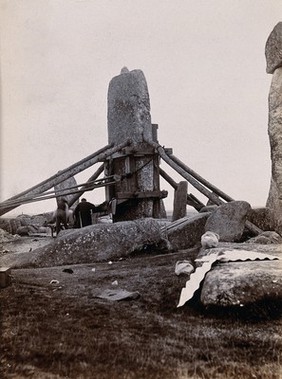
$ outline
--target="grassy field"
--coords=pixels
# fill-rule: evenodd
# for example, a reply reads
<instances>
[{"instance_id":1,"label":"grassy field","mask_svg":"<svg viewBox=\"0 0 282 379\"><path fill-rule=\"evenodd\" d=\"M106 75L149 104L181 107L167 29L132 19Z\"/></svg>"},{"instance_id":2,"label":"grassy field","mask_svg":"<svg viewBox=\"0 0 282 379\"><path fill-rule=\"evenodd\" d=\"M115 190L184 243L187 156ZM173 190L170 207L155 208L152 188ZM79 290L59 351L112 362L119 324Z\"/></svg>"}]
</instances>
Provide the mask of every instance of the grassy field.
<instances>
[{"instance_id":1,"label":"grassy field","mask_svg":"<svg viewBox=\"0 0 282 379\"><path fill-rule=\"evenodd\" d=\"M201 308L196 297L182 308L176 308L181 288L188 277L177 277L174 272L175 262L186 257L182 253L165 256L143 255L115 262L72 266L73 274L63 272L64 267L13 270L12 285L0 291L1 318L1 378L92 378L103 379L136 378L140 379L205 378L256 378L275 379L282 378L281 360L282 342L281 332L282 320L279 308L274 316L273 310L261 307L251 308L242 313L231 310L224 312L212 312ZM100 290L113 287L112 282L117 280L119 288L140 292L140 297L134 300L117 302L96 298ZM52 279L58 280L58 284L49 284Z\"/></svg>"}]
</instances>

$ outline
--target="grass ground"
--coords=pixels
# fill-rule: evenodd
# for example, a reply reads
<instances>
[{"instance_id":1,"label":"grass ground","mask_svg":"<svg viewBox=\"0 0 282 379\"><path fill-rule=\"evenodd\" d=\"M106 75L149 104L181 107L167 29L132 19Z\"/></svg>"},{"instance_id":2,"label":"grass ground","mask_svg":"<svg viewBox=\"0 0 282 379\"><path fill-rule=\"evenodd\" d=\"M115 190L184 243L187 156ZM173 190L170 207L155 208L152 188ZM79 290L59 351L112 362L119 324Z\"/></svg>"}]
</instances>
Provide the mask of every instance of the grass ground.
<instances>
[{"instance_id":1,"label":"grass ground","mask_svg":"<svg viewBox=\"0 0 282 379\"><path fill-rule=\"evenodd\" d=\"M239 379L256 378L275 379L282 378L281 360L282 342L281 330L282 319L278 310L275 315L260 308L249 309L241 314L232 312L210 313L199 306L196 298L181 308L176 308L181 288L188 277L179 277L174 274L175 261L186 258L182 253L165 256L143 255L115 262L72 266L73 273L65 273L62 267L13 270L12 285L0 291L1 319L1 354L0 358L2 378L38 378L55 379L68 378L127 379L134 378L143 379L202 378ZM136 300L113 302L95 297L102 289L113 288L113 281L118 281L118 287L141 294ZM50 280L58 280L59 283L50 284Z\"/></svg>"}]
</instances>

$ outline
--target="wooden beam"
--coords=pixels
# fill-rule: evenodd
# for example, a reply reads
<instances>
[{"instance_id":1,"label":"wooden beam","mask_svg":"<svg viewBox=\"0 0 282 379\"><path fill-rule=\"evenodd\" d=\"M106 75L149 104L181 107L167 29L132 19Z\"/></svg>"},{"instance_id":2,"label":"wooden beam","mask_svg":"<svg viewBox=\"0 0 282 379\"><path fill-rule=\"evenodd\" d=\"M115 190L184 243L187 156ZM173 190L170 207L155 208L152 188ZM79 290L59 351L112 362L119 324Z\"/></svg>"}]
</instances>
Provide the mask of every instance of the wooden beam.
<instances>
[{"instance_id":1,"label":"wooden beam","mask_svg":"<svg viewBox=\"0 0 282 379\"><path fill-rule=\"evenodd\" d=\"M5 201L0 204L0 216L19 206L18 200L23 201L27 197L39 195L58 184L64 181L70 177L90 167L98 162L104 161L107 157L120 150L129 144L130 144L130 141L126 141L119 145L112 147L112 144L104 147L93 154L76 163L65 169L59 172L48 179L29 189ZM13 206L6 206L6 201L9 205L10 200L17 200L17 205Z\"/></svg>"},{"instance_id":2,"label":"wooden beam","mask_svg":"<svg viewBox=\"0 0 282 379\"><path fill-rule=\"evenodd\" d=\"M104 170L104 162L88 180L84 186L80 189L80 191L75 194L74 195L68 202L70 208L77 200L78 200L80 196L82 196L84 192L93 189L93 184L90 183L94 181L95 181Z\"/></svg>"},{"instance_id":3,"label":"wooden beam","mask_svg":"<svg viewBox=\"0 0 282 379\"><path fill-rule=\"evenodd\" d=\"M162 146L155 143L151 141L151 144L155 147L162 159L176 171L185 179L192 185L200 192L210 199L213 202L218 205L220 205L224 202L220 201L217 196L208 190L196 180L193 176L189 174L183 169L166 154L164 149Z\"/></svg>"},{"instance_id":4,"label":"wooden beam","mask_svg":"<svg viewBox=\"0 0 282 379\"><path fill-rule=\"evenodd\" d=\"M208 181L186 165L176 157L172 154L168 156L171 159L180 167L183 169L201 183L207 187L213 192L220 197L228 202L233 201L235 200L230 197L230 196L226 194Z\"/></svg>"},{"instance_id":5,"label":"wooden beam","mask_svg":"<svg viewBox=\"0 0 282 379\"><path fill-rule=\"evenodd\" d=\"M205 205L192 194L187 194L187 205L191 206L198 211L205 206ZM164 170L160 168L160 174L176 191L177 187L177 184Z\"/></svg>"},{"instance_id":6,"label":"wooden beam","mask_svg":"<svg viewBox=\"0 0 282 379\"><path fill-rule=\"evenodd\" d=\"M8 206L14 206L14 207L29 203L41 201L56 198L59 196L61 197L73 194L81 193L78 187L82 186L81 185L77 185L77 186L70 187L59 191L48 191L38 195L34 196L26 197L23 199L17 199L10 202L5 203L5 207ZM82 192L89 191L94 189L112 185L116 183L116 181L114 177L109 177L99 181L99 180L94 183L92 181L91 188L85 188ZM1 203L0 205L0 210L1 208Z\"/></svg>"},{"instance_id":7,"label":"wooden beam","mask_svg":"<svg viewBox=\"0 0 282 379\"><path fill-rule=\"evenodd\" d=\"M190 174L188 173L166 154L164 148L160 145L152 141L147 141L147 143L149 143L153 146L154 146L163 160L174 169L185 179L191 184L200 192L211 200L214 204L218 205L222 205L223 203L216 195L208 190L197 180ZM246 221L245 225L252 233L256 235L260 234L263 231L255 225L248 221Z\"/></svg>"}]
</instances>

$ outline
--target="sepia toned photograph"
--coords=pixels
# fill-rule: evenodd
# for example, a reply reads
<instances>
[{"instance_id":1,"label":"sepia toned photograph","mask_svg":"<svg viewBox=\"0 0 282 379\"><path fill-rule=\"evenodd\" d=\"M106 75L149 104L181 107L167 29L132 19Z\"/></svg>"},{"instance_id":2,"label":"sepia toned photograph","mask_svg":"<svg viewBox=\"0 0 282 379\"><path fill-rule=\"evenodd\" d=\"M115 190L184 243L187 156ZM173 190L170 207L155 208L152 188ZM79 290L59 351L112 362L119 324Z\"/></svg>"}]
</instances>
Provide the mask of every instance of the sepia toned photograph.
<instances>
[{"instance_id":1,"label":"sepia toned photograph","mask_svg":"<svg viewBox=\"0 0 282 379\"><path fill-rule=\"evenodd\" d=\"M282 1L276 0L0 0L0 342L0 378L7 379L282 379Z\"/></svg>"}]
</instances>

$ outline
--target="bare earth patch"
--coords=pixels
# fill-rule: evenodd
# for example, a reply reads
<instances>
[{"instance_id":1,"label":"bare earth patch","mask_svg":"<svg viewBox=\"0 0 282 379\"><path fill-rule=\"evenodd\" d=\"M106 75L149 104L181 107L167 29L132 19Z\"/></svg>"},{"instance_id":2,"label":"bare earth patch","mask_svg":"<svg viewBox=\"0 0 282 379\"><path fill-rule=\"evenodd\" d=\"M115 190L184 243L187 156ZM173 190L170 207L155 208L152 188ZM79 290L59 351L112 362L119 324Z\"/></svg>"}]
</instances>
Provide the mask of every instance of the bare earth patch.
<instances>
[{"instance_id":1,"label":"bare earth patch","mask_svg":"<svg viewBox=\"0 0 282 379\"><path fill-rule=\"evenodd\" d=\"M35 269L18 269L12 271L12 285L0 291L1 319L1 377L6 378L143 378L280 378L282 374L280 363L282 342L281 331L282 322L280 310L273 308L268 304L239 313L232 310L212 313L198 305L197 296L182 308L176 308L181 289L187 280L187 276L176 276L174 272L176 260L185 259L185 252L163 255L150 254L109 262ZM134 300L110 301L97 297L104 289L120 289L140 292L140 297ZM37 242L26 239L21 248L27 252Z\"/></svg>"}]
</instances>

